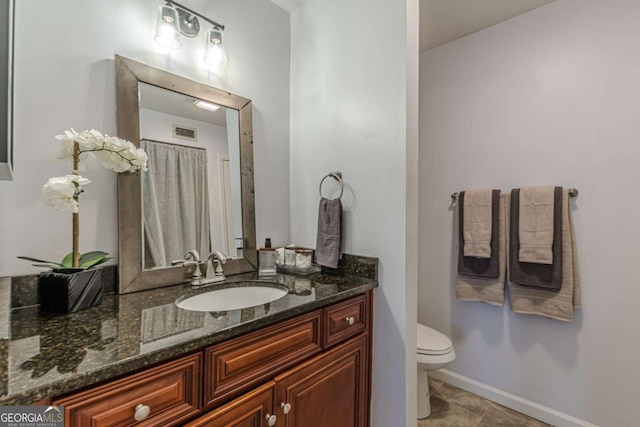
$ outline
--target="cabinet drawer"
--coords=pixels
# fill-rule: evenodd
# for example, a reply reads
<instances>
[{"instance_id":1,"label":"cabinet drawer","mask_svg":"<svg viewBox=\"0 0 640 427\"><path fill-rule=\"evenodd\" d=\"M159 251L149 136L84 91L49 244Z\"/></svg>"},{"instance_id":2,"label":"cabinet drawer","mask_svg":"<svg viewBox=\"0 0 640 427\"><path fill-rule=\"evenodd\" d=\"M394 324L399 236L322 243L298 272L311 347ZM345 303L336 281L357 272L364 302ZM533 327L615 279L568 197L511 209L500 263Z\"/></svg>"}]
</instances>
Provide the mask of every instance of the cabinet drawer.
<instances>
[{"instance_id":1,"label":"cabinet drawer","mask_svg":"<svg viewBox=\"0 0 640 427\"><path fill-rule=\"evenodd\" d=\"M197 353L118 380L55 400L52 405L64 405L66 427L98 427L153 426L165 427L177 425L187 418L198 413L200 404L200 382L202 354ZM145 406L149 408L149 414L139 422L135 418L137 408L140 417L146 410Z\"/></svg>"},{"instance_id":2,"label":"cabinet drawer","mask_svg":"<svg viewBox=\"0 0 640 427\"><path fill-rule=\"evenodd\" d=\"M326 348L366 330L367 326L367 302L366 295L363 295L329 307L324 309L323 348Z\"/></svg>"},{"instance_id":3,"label":"cabinet drawer","mask_svg":"<svg viewBox=\"0 0 640 427\"><path fill-rule=\"evenodd\" d=\"M271 378L285 369L292 366L302 360L321 351L320 323L322 311L318 310L299 317L231 340L211 347L205 350L205 378L204 382L205 406L222 402Z\"/></svg>"}]
</instances>

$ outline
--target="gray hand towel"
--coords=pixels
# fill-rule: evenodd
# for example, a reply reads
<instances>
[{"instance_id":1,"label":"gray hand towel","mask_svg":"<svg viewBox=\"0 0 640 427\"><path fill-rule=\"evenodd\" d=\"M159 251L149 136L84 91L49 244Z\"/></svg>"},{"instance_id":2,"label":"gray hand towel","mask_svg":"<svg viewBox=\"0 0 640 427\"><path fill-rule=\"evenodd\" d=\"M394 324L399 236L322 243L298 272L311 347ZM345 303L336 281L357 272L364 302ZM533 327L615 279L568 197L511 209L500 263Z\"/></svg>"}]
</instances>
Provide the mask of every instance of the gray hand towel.
<instances>
[{"instance_id":1,"label":"gray hand towel","mask_svg":"<svg viewBox=\"0 0 640 427\"><path fill-rule=\"evenodd\" d=\"M458 273L470 276L497 278L499 275L499 214L500 190L492 190L491 229L491 241L490 245L491 251L491 257L487 258L469 257L464 255L463 247L464 245L463 220L464 216L464 203L465 191L460 192L458 198L458 208L459 212L458 221L458 229L460 244L458 250Z\"/></svg>"},{"instance_id":2,"label":"gray hand towel","mask_svg":"<svg viewBox=\"0 0 640 427\"><path fill-rule=\"evenodd\" d=\"M466 301L477 301L493 305L504 306L505 292L504 288L505 284L507 250L506 227L506 211L508 195L500 195L498 214L499 221L498 226L498 249L499 275L497 278L481 277L475 277L457 273L455 281L455 291L456 299ZM461 243L458 237L460 233L454 232L455 240L455 245L454 252L457 257L460 252L459 247ZM458 222L459 220L458 210L461 205L458 198L456 205L455 226L454 230L457 230L459 226Z\"/></svg>"},{"instance_id":3,"label":"gray hand towel","mask_svg":"<svg viewBox=\"0 0 640 427\"><path fill-rule=\"evenodd\" d=\"M331 268L337 268L341 253L342 227L342 207L340 199L336 199L330 200L323 197L320 201L319 206L316 251L316 261L319 265Z\"/></svg>"},{"instance_id":4,"label":"gray hand towel","mask_svg":"<svg viewBox=\"0 0 640 427\"><path fill-rule=\"evenodd\" d=\"M511 204L510 227L512 231L510 234L509 266L510 270L510 280L520 285L537 287L552 290L560 290L562 283L562 187L555 187L554 192L553 223L553 243L552 247L553 257L553 264L548 264L532 263L519 261L519 251L520 247L519 234L519 225L520 189L513 189L511 193Z\"/></svg>"}]
</instances>

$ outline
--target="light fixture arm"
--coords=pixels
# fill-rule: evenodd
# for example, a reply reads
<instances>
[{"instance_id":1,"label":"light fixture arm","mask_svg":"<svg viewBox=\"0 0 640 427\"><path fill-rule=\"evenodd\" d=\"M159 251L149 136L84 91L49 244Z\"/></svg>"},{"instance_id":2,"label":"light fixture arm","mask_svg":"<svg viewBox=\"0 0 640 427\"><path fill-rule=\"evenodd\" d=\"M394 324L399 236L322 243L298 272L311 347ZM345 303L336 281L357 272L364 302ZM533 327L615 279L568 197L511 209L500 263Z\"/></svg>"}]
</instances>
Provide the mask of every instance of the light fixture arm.
<instances>
[{"instance_id":1,"label":"light fixture arm","mask_svg":"<svg viewBox=\"0 0 640 427\"><path fill-rule=\"evenodd\" d=\"M186 7L175 1L171 0L165 0L166 4L173 6L177 6L176 7L199 17L208 22L219 29L224 31L225 27L225 26L214 21L189 8Z\"/></svg>"}]
</instances>

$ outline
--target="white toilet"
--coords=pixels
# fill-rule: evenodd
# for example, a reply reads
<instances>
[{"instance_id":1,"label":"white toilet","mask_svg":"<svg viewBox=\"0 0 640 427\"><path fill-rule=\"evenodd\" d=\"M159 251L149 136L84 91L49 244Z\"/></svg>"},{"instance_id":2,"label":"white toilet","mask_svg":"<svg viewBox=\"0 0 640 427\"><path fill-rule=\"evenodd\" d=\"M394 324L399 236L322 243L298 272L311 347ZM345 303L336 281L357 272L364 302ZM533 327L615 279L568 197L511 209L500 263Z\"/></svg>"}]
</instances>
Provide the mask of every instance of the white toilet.
<instances>
[{"instance_id":1,"label":"white toilet","mask_svg":"<svg viewBox=\"0 0 640 427\"><path fill-rule=\"evenodd\" d=\"M455 359L455 352L452 345L452 341L445 335L438 331L421 324L417 324L417 359L418 385L417 389L418 411L418 419L427 418L431 413L427 371L436 370L442 368Z\"/></svg>"}]
</instances>

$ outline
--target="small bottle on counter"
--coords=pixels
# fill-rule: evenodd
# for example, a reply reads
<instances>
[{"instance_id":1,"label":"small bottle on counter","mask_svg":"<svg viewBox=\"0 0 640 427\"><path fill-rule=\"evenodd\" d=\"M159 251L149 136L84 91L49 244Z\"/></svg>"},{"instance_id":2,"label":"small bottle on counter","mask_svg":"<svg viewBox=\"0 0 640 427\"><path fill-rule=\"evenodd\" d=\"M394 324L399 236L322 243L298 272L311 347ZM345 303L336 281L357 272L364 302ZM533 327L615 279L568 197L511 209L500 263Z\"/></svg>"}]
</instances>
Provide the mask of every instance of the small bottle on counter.
<instances>
[{"instance_id":1,"label":"small bottle on counter","mask_svg":"<svg viewBox=\"0 0 640 427\"><path fill-rule=\"evenodd\" d=\"M264 247L259 250L259 263L258 276L276 276L276 249L271 247L271 242L270 238L266 238Z\"/></svg>"}]
</instances>

